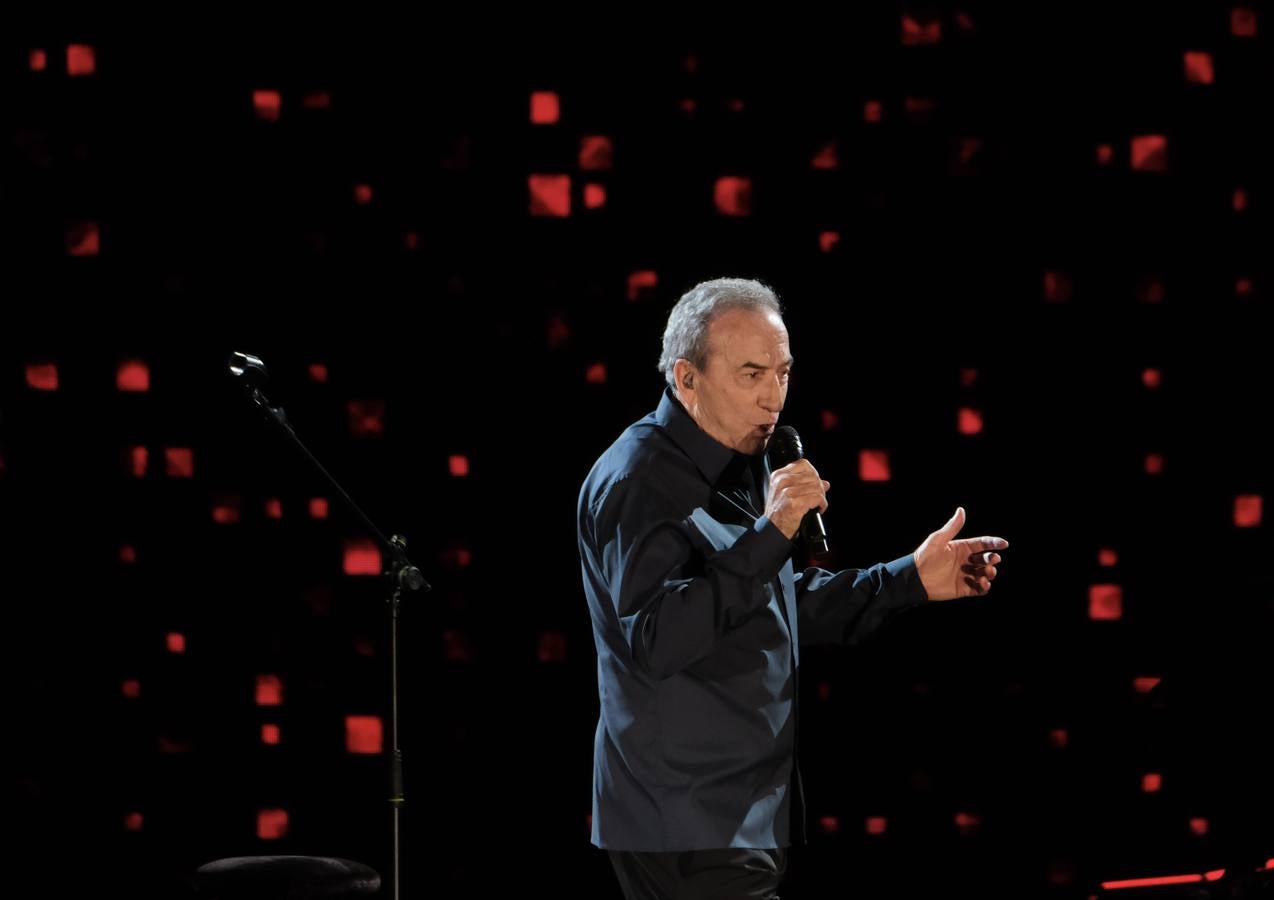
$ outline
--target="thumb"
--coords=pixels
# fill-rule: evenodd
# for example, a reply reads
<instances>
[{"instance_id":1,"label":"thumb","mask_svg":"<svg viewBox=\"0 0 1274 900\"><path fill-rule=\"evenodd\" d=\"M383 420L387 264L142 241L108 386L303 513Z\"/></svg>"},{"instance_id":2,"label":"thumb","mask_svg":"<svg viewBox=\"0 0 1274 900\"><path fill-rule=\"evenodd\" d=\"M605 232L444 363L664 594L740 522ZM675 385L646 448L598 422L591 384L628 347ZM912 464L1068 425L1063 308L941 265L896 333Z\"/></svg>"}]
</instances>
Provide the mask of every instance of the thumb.
<instances>
[{"instance_id":1,"label":"thumb","mask_svg":"<svg viewBox=\"0 0 1274 900\"><path fill-rule=\"evenodd\" d=\"M958 507L951 519L939 530L938 534L942 540L951 540L959 533L965 522L965 512L963 507Z\"/></svg>"}]
</instances>

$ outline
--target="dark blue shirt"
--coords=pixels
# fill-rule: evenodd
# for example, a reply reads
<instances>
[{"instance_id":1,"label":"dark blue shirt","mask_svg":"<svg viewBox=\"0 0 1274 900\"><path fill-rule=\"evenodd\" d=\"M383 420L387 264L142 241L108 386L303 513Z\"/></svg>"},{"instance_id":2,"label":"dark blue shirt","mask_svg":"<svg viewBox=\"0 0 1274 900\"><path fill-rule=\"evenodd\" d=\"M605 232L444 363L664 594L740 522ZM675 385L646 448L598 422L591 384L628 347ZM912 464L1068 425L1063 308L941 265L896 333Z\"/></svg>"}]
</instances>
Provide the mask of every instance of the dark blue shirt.
<instances>
[{"instance_id":1,"label":"dark blue shirt","mask_svg":"<svg viewBox=\"0 0 1274 900\"><path fill-rule=\"evenodd\" d=\"M896 612L927 600L911 555L866 569L793 571L791 542L763 515L769 475L764 455L746 457L714 440L695 423L667 388L657 410L629 427L595 464L580 491L577 536L598 659L600 716L595 738L592 842L602 848L638 851L677 851L734 847L778 848L804 835L797 760L796 694L800 643L855 643Z\"/></svg>"}]
</instances>

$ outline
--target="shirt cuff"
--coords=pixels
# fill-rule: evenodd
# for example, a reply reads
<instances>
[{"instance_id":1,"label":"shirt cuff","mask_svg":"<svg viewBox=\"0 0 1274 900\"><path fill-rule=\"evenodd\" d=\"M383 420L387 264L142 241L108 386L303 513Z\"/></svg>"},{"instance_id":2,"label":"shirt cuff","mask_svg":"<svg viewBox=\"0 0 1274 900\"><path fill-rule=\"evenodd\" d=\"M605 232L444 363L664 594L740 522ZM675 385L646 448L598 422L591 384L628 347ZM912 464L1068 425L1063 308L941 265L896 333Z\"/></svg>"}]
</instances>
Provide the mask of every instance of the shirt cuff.
<instances>
[{"instance_id":1,"label":"shirt cuff","mask_svg":"<svg viewBox=\"0 0 1274 900\"><path fill-rule=\"evenodd\" d=\"M793 551L793 542L782 533L770 520L767 516L763 515L754 522L752 534L744 537L750 544L750 554L754 563L753 571L767 582L776 578Z\"/></svg>"},{"instance_id":2,"label":"shirt cuff","mask_svg":"<svg viewBox=\"0 0 1274 900\"><path fill-rule=\"evenodd\" d=\"M885 568L891 577L891 606L904 608L928 603L928 595L922 584L915 562L914 554L909 554L884 564Z\"/></svg>"}]
</instances>

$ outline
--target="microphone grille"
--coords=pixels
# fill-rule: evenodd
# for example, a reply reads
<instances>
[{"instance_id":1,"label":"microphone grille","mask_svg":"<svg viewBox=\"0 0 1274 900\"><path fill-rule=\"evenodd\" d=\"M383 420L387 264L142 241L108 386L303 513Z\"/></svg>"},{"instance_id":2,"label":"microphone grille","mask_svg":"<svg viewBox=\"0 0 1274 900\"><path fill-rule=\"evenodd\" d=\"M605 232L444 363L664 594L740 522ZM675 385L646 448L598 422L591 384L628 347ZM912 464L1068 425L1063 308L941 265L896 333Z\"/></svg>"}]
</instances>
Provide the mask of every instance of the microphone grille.
<instances>
[{"instance_id":1,"label":"microphone grille","mask_svg":"<svg viewBox=\"0 0 1274 900\"><path fill-rule=\"evenodd\" d=\"M790 426L785 425L777 428L770 442L770 455L772 463L775 468L782 467L804 457L802 444L798 434L795 429Z\"/></svg>"}]
</instances>

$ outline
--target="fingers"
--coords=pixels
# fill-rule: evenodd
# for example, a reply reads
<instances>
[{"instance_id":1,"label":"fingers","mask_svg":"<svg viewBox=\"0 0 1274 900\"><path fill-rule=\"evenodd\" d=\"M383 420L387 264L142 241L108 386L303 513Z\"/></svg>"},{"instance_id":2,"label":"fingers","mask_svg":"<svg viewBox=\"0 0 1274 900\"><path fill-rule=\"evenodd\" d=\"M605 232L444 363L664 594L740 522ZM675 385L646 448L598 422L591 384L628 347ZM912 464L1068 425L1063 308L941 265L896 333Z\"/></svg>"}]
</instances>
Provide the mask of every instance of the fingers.
<instances>
[{"instance_id":1,"label":"fingers","mask_svg":"<svg viewBox=\"0 0 1274 900\"><path fill-rule=\"evenodd\" d=\"M988 551L972 553L968 558L969 565L996 565L1002 561L1002 557L997 553Z\"/></svg>"},{"instance_id":2,"label":"fingers","mask_svg":"<svg viewBox=\"0 0 1274 900\"><path fill-rule=\"evenodd\" d=\"M964 583L969 590L971 595L984 595L989 591L991 586L989 580L985 578L976 578L965 576Z\"/></svg>"},{"instance_id":3,"label":"fingers","mask_svg":"<svg viewBox=\"0 0 1274 900\"><path fill-rule=\"evenodd\" d=\"M773 471L771 475L771 483L778 482L790 479L802 479L808 478L819 480L818 472L807 459L801 459Z\"/></svg>"},{"instance_id":4,"label":"fingers","mask_svg":"<svg viewBox=\"0 0 1274 900\"><path fill-rule=\"evenodd\" d=\"M808 510L817 508L821 512L826 512L828 504L825 494L830 487L830 482L820 478L812 465L806 460L802 459L776 470L771 476L771 491L776 495L780 495Z\"/></svg>"},{"instance_id":5,"label":"fingers","mask_svg":"<svg viewBox=\"0 0 1274 900\"><path fill-rule=\"evenodd\" d=\"M790 500L800 505L807 510L817 508L820 513L826 512L829 504L822 488L806 488L797 490L788 490L785 495Z\"/></svg>"}]
</instances>

